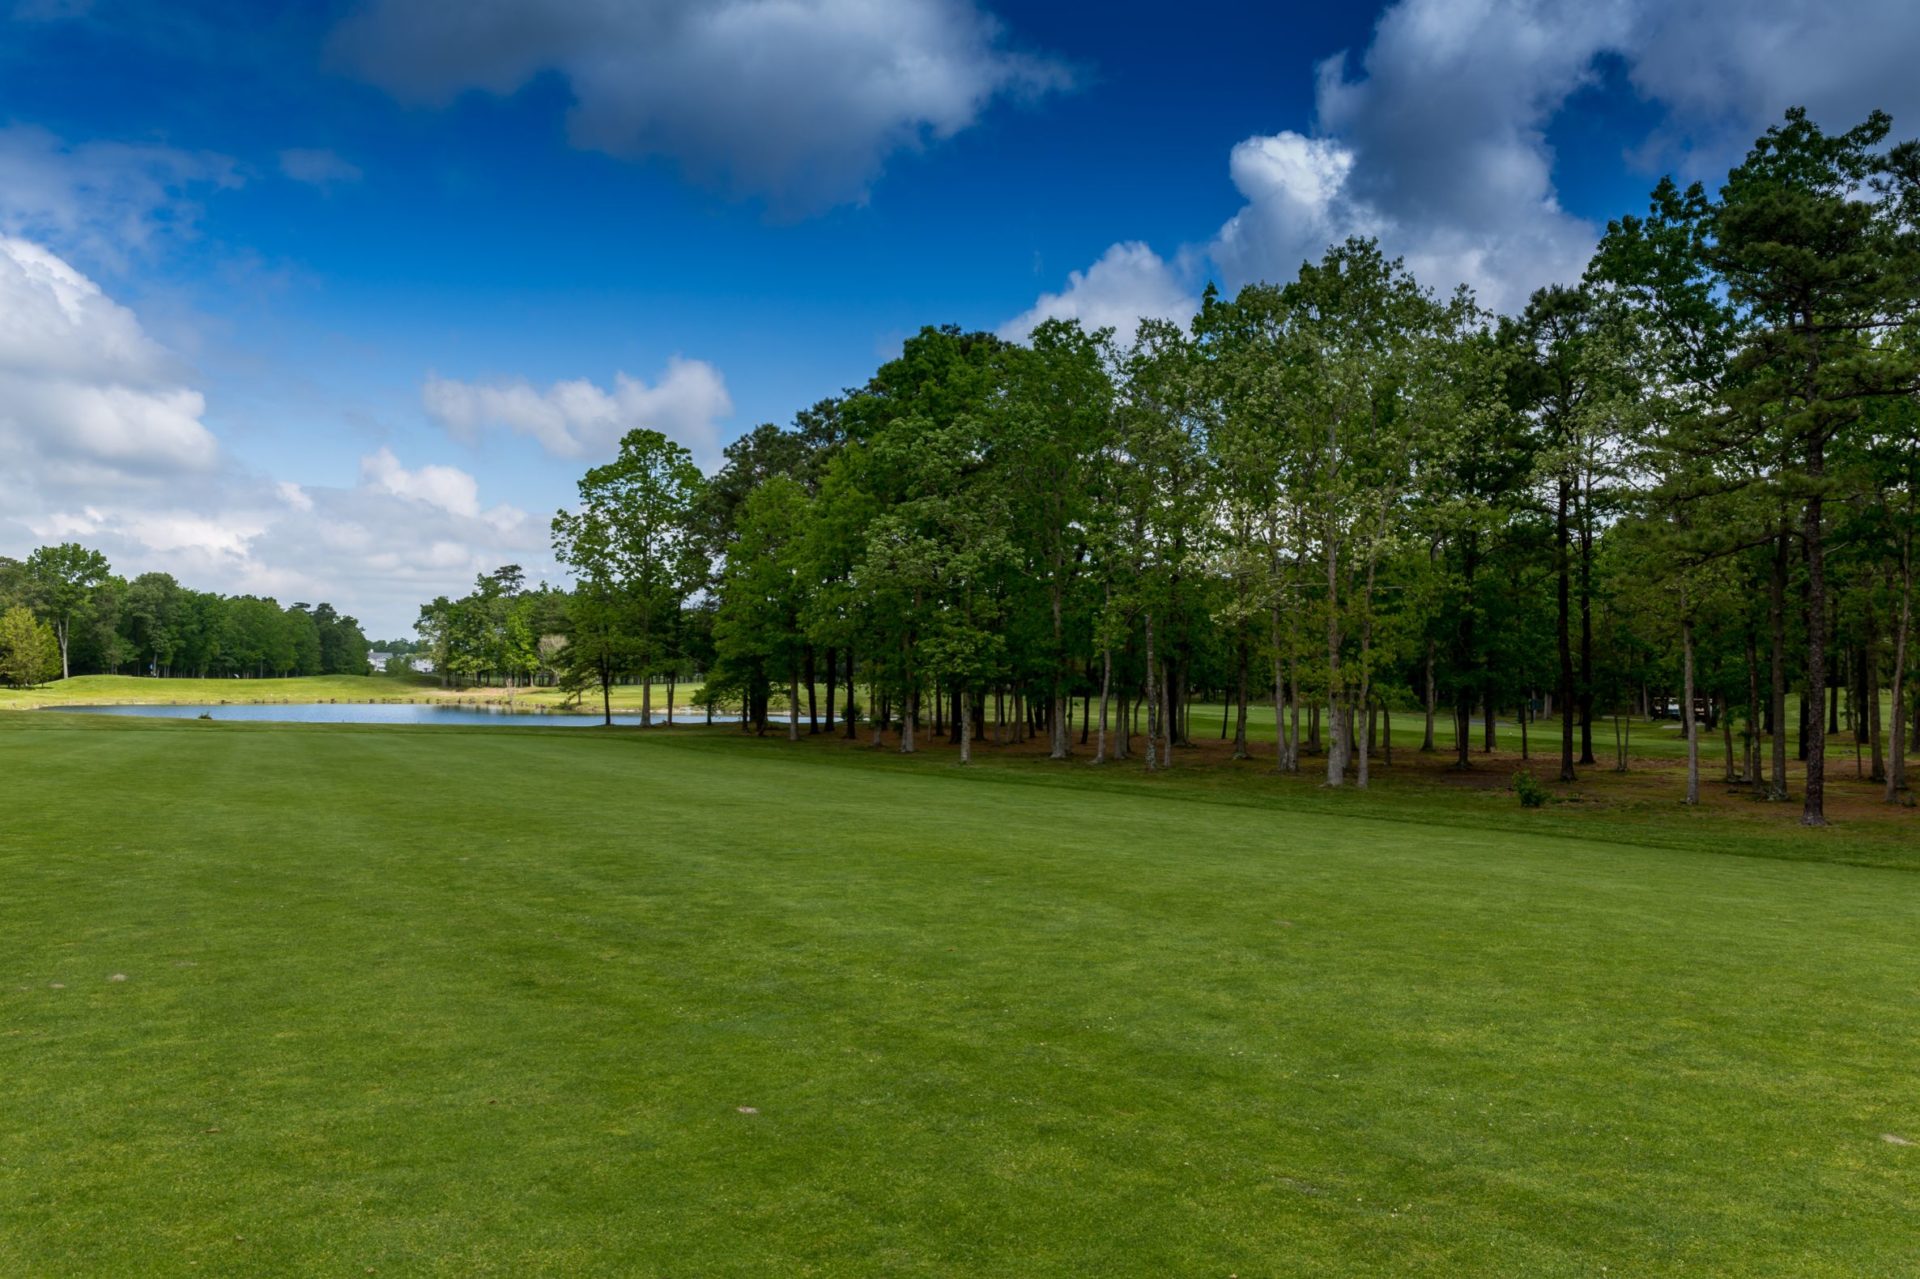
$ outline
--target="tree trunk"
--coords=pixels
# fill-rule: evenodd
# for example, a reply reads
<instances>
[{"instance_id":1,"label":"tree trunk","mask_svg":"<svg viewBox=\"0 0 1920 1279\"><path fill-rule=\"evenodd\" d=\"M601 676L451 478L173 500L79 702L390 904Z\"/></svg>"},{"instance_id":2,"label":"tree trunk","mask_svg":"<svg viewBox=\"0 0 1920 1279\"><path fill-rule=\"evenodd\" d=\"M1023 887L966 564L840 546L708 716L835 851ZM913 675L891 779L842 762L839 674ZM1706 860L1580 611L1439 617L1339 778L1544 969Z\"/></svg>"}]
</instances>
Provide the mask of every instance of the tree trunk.
<instances>
[{"instance_id":1,"label":"tree trunk","mask_svg":"<svg viewBox=\"0 0 1920 1279\"><path fill-rule=\"evenodd\" d=\"M1907 746L1905 728L1908 651L1912 609L1913 575L1911 536L1910 534L1901 555L1901 607L1895 628L1892 679L1891 763L1886 776L1885 798L1888 803L1899 803L1906 788L1906 758Z\"/></svg>"},{"instance_id":2,"label":"tree trunk","mask_svg":"<svg viewBox=\"0 0 1920 1279\"><path fill-rule=\"evenodd\" d=\"M1695 686L1693 624L1688 605L1686 588L1682 585L1683 692L1682 705L1683 731L1686 741L1687 765L1685 803L1696 806L1699 802L1699 745L1695 713L1694 694Z\"/></svg>"},{"instance_id":3,"label":"tree trunk","mask_svg":"<svg viewBox=\"0 0 1920 1279\"><path fill-rule=\"evenodd\" d=\"M963 681L956 690L957 702L955 721L960 733L960 764L965 765L971 763L972 727L968 712L968 687Z\"/></svg>"},{"instance_id":4,"label":"tree trunk","mask_svg":"<svg viewBox=\"0 0 1920 1279\"><path fill-rule=\"evenodd\" d=\"M1864 622L1866 633L1862 648L1861 690L1862 694L1862 734L1870 744L1870 781L1884 784L1886 775L1882 733L1883 729L1880 692L1880 639L1877 614L1872 606L1870 592Z\"/></svg>"},{"instance_id":5,"label":"tree trunk","mask_svg":"<svg viewBox=\"0 0 1920 1279\"><path fill-rule=\"evenodd\" d=\"M1049 759L1062 760L1068 758L1071 752L1067 712L1067 697L1064 675L1066 661L1063 626L1063 597L1065 568L1062 556L1056 546L1052 560L1049 588L1051 619L1050 681L1048 701Z\"/></svg>"},{"instance_id":6,"label":"tree trunk","mask_svg":"<svg viewBox=\"0 0 1920 1279\"><path fill-rule=\"evenodd\" d=\"M1144 763L1147 771L1155 771L1158 767L1157 747L1160 700L1157 689L1158 669L1155 650L1154 616L1149 610L1145 615L1145 656L1147 715L1147 727Z\"/></svg>"},{"instance_id":7,"label":"tree trunk","mask_svg":"<svg viewBox=\"0 0 1920 1279\"><path fill-rule=\"evenodd\" d=\"M1108 741L1108 718L1112 665L1111 645L1104 645L1102 651L1102 677L1101 681L1095 758L1093 763L1100 764L1106 762Z\"/></svg>"},{"instance_id":8,"label":"tree trunk","mask_svg":"<svg viewBox=\"0 0 1920 1279\"><path fill-rule=\"evenodd\" d=\"M1557 494L1555 544L1556 592L1556 638L1558 662L1558 681L1556 696L1561 704L1561 757L1558 780L1564 783L1576 781L1574 746L1574 727L1576 704L1570 630L1570 559L1568 509L1570 497L1570 483L1564 472L1559 479Z\"/></svg>"},{"instance_id":9,"label":"tree trunk","mask_svg":"<svg viewBox=\"0 0 1920 1279\"><path fill-rule=\"evenodd\" d=\"M817 675L815 650L812 644L806 644L804 651L804 675L806 686L806 698L809 723L808 735L817 735L820 730L816 697ZM793 710L797 717L798 709L797 704ZM829 723L832 715L829 711Z\"/></svg>"},{"instance_id":10,"label":"tree trunk","mask_svg":"<svg viewBox=\"0 0 1920 1279\"><path fill-rule=\"evenodd\" d=\"M1290 656L1288 682L1288 712L1289 724L1288 771L1298 773L1301 750L1301 700L1297 661Z\"/></svg>"},{"instance_id":11,"label":"tree trunk","mask_svg":"<svg viewBox=\"0 0 1920 1279\"><path fill-rule=\"evenodd\" d=\"M1725 783L1731 784L1736 781L1736 766L1732 727L1733 719L1730 706L1722 708L1720 718L1723 736L1724 763L1723 767Z\"/></svg>"},{"instance_id":12,"label":"tree trunk","mask_svg":"<svg viewBox=\"0 0 1920 1279\"><path fill-rule=\"evenodd\" d=\"M1340 635L1338 602L1337 545L1329 536L1326 548L1327 604L1327 647L1328 657L1327 680L1328 731L1329 735L1326 777L1326 784L1331 787L1343 786L1346 762L1340 708L1341 701L1340 674Z\"/></svg>"},{"instance_id":13,"label":"tree trunk","mask_svg":"<svg viewBox=\"0 0 1920 1279\"><path fill-rule=\"evenodd\" d=\"M1759 694L1757 641L1750 623L1746 630L1746 651L1748 682L1747 725L1747 740L1743 756L1743 766L1746 782L1756 788L1761 786L1759 760L1760 743Z\"/></svg>"},{"instance_id":14,"label":"tree trunk","mask_svg":"<svg viewBox=\"0 0 1920 1279\"><path fill-rule=\"evenodd\" d=\"M1769 699L1772 734L1770 745L1770 773L1767 795L1768 800L1778 801L1787 799L1785 706L1786 696L1785 650L1786 646L1785 594L1789 548L1789 532L1783 519L1781 528L1776 536L1769 583L1770 668L1769 673Z\"/></svg>"},{"instance_id":15,"label":"tree trunk","mask_svg":"<svg viewBox=\"0 0 1920 1279\"><path fill-rule=\"evenodd\" d=\"M825 688L826 692L825 719L829 736L834 732L836 721L836 699L838 668L837 660L838 654L834 647L828 646L824 653L826 673Z\"/></svg>"},{"instance_id":16,"label":"tree trunk","mask_svg":"<svg viewBox=\"0 0 1920 1279\"><path fill-rule=\"evenodd\" d=\"M1423 739L1421 753L1433 753L1435 749L1435 725L1437 705L1437 690L1434 671L1435 667L1436 642L1430 638L1427 645L1424 669L1424 718Z\"/></svg>"},{"instance_id":17,"label":"tree trunk","mask_svg":"<svg viewBox=\"0 0 1920 1279\"><path fill-rule=\"evenodd\" d=\"M1471 690L1463 685L1458 695L1454 708L1454 726L1456 761L1455 767L1461 769L1471 769L1470 747L1471 729Z\"/></svg>"},{"instance_id":18,"label":"tree trunk","mask_svg":"<svg viewBox=\"0 0 1920 1279\"><path fill-rule=\"evenodd\" d=\"M1362 662L1362 673L1357 705L1352 712L1359 725L1359 740L1356 752L1356 786L1361 789L1368 788L1370 781L1370 757L1372 752L1374 720L1369 676L1365 668L1366 664L1364 656Z\"/></svg>"},{"instance_id":19,"label":"tree trunk","mask_svg":"<svg viewBox=\"0 0 1920 1279\"><path fill-rule=\"evenodd\" d=\"M1807 604L1810 616L1821 624L1828 617L1824 554L1824 500L1820 489L1816 486L1807 498L1804 535L1808 574ZM1802 823L1811 826L1824 826L1825 736L1817 719L1810 725ZM1810 690L1824 690L1827 676L1827 656L1824 627L1816 624L1809 631L1807 680ZM1822 442L1817 435L1810 441L1808 473L1817 486L1824 478L1824 459Z\"/></svg>"},{"instance_id":20,"label":"tree trunk","mask_svg":"<svg viewBox=\"0 0 1920 1279\"><path fill-rule=\"evenodd\" d=\"M799 663L789 662L789 717L787 740L794 742L799 741L799 708L800 704L799 691L800 672Z\"/></svg>"},{"instance_id":21,"label":"tree trunk","mask_svg":"<svg viewBox=\"0 0 1920 1279\"><path fill-rule=\"evenodd\" d=\"M855 740L857 736L857 722L855 694L855 658L853 649L849 647L846 656L845 695L845 707L846 725L844 735L847 740Z\"/></svg>"},{"instance_id":22,"label":"tree trunk","mask_svg":"<svg viewBox=\"0 0 1920 1279\"><path fill-rule=\"evenodd\" d=\"M1249 758L1247 731L1249 662L1248 646L1243 628L1239 638L1237 692L1236 700L1237 708L1234 734L1233 757L1236 761Z\"/></svg>"},{"instance_id":23,"label":"tree trunk","mask_svg":"<svg viewBox=\"0 0 1920 1279\"><path fill-rule=\"evenodd\" d=\"M1274 772L1290 772L1288 758L1288 737L1285 715L1286 687L1283 678L1282 661L1278 642L1279 638L1278 610L1276 605L1273 614L1272 628L1274 645L1272 657L1272 696L1274 712L1276 754L1274 766Z\"/></svg>"},{"instance_id":24,"label":"tree trunk","mask_svg":"<svg viewBox=\"0 0 1920 1279\"><path fill-rule=\"evenodd\" d=\"M1581 629L1579 691L1581 734L1580 765L1594 765L1592 725L1594 696L1593 689L1593 638L1591 612L1592 544L1592 501L1590 477L1586 480L1581 505L1580 532L1580 619Z\"/></svg>"}]
</instances>

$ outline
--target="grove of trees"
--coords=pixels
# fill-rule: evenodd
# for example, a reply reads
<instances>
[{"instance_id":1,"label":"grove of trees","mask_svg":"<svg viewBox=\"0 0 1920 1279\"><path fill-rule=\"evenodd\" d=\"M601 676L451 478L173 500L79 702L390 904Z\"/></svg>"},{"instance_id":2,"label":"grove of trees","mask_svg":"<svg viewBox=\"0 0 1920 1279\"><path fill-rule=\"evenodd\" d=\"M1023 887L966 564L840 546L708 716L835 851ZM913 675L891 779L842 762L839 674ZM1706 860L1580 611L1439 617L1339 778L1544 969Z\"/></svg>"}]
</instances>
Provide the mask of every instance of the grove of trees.
<instances>
[{"instance_id":1,"label":"grove of trees","mask_svg":"<svg viewBox=\"0 0 1920 1279\"><path fill-rule=\"evenodd\" d=\"M1911 627L1920 491L1920 146L1890 142L1886 115L1831 135L1792 110L1714 190L1662 181L1644 214L1610 223L1585 276L1539 291L1518 316L1491 316L1466 291L1437 295L1367 239L1337 244L1287 282L1208 294L1188 326L1150 320L1128 335L1048 321L1024 345L950 327L923 329L862 385L737 440L710 478L658 432L633 431L554 522L555 549L578 583L570 593L484 578L468 600L428 606L422 632L447 666L597 687L702 673L707 698L735 698L760 732L783 700L790 734L824 731L890 733L902 752L939 733L969 758L975 742L1044 739L1050 755L1163 764L1207 733L1190 709L1203 690L1226 702L1234 755L1249 758L1248 707L1270 704L1278 730L1270 764L1291 773L1318 756L1328 785L1363 785L1391 759L1393 713L1419 718L1424 751L1450 750L1461 768L1492 746L1497 715L1540 726L1565 782L1600 764L1595 738L1612 738L1609 766L1625 767L1632 719L1676 707L1688 748L1687 799L1697 801L1710 733L1718 728L1726 780L1786 800L1788 750L1805 762L1802 820L1821 824L1830 739L1850 731L1890 802L1906 802L1906 754L1920 727Z\"/></svg>"}]
</instances>

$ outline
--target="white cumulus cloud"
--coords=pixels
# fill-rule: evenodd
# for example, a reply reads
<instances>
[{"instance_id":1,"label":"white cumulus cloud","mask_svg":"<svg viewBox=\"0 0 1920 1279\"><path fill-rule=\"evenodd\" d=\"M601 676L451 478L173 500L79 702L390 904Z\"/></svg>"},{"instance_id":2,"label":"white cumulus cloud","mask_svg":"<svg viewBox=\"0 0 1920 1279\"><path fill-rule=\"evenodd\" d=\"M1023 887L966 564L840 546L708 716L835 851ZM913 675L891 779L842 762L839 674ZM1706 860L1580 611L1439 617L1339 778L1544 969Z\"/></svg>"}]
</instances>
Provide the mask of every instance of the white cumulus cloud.
<instances>
[{"instance_id":1,"label":"white cumulus cloud","mask_svg":"<svg viewBox=\"0 0 1920 1279\"><path fill-rule=\"evenodd\" d=\"M429 376L421 391L426 412L458 438L471 440L484 430L496 427L534 438L554 456L575 457L608 453L627 430L650 428L687 447L702 465L713 465L720 453L719 421L732 414L732 402L720 371L706 361L674 357L654 384L619 372L609 389L585 379L560 380L541 390L522 378L483 384Z\"/></svg>"},{"instance_id":2,"label":"white cumulus cloud","mask_svg":"<svg viewBox=\"0 0 1920 1279\"><path fill-rule=\"evenodd\" d=\"M480 514L478 481L470 474L456 467L429 464L410 471L403 467L390 449L383 447L375 453L361 459L362 481L372 489L432 506L455 515L476 517Z\"/></svg>"},{"instance_id":3,"label":"white cumulus cloud","mask_svg":"<svg viewBox=\"0 0 1920 1279\"><path fill-rule=\"evenodd\" d=\"M174 472L204 470L215 464L219 450L214 437L201 420L205 405L201 392L180 383L168 354L147 336L134 314L107 297L96 283L44 247L18 237L0 237L0 434L14 466L39 464L80 474L142 480Z\"/></svg>"},{"instance_id":4,"label":"white cumulus cloud","mask_svg":"<svg viewBox=\"0 0 1920 1279\"><path fill-rule=\"evenodd\" d=\"M1007 48L999 24L970 0L660 0L631 4L592 0L491 0L452 6L433 0L369 0L336 31L332 51L341 64L405 100L441 105L467 89L509 95L546 70L563 75L575 99L568 126L575 145L621 156L666 155L699 180L800 214L862 198L890 155L954 135L974 124L991 101L1061 89L1070 79L1061 65Z\"/></svg>"},{"instance_id":5,"label":"white cumulus cloud","mask_svg":"<svg viewBox=\"0 0 1920 1279\"><path fill-rule=\"evenodd\" d=\"M1044 293L1030 310L1000 326L999 335L1013 341L1025 341L1039 324L1048 319L1078 320L1084 329L1112 328L1122 342L1131 340L1142 318L1184 320L1196 310L1199 302L1183 282L1181 271L1141 242L1115 243L1088 270L1070 272L1065 288L1056 293Z\"/></svg>"},{"instance_id":6,"label":"white cumulus cloud","mask_svg":"<svg viewBox=\"0 0 1920 1279\"><path fill-rule=\"evenodd\" d=\"M1911 51L1920 45L1920 7L1909 0L1837 0L1817 5L1795 0L1398 0L1381 14L1369 46L1356 57L1338 53L1318 66L1312 128L1253 135L1232 148L1228 170L1244 203L1203 246L1217 276L1229 289L1256 280L1285 281L1332 244L1353 235L1376 238L1428 285L1442 291L1467 283L1494 309L1515 310L1540 285L1579 277L1597 239L1599 226L1561 206L1548 130L1575 95L1594 84L1606 59L1615 59L1632 87L1664 113L1636 157L1694 178L1719 174L1790 105L1805 105L1827 128L1845 128L1884 107L1909 134L1920 121L1920 77L1911 73Z\"/></svg>"}]
</instances>

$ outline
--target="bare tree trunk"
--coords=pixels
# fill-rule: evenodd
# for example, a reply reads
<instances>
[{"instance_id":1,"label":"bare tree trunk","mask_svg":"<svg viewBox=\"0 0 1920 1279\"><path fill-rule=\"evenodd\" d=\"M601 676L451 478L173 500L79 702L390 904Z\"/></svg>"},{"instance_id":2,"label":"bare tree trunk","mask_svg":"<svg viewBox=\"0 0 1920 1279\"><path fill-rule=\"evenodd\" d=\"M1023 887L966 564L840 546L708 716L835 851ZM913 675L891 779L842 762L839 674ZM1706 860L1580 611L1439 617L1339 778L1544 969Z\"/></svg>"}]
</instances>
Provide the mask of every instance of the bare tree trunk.
<instances>
[{"instance_id":1,"label":"bare tree trunk","mask_svg":"<svg viewBox=\"0 0 1920 1279\"><path fill-rule=\"evenodd\" d=\"M1564 783L1576 781L1574 745L1574 726L1577 701L1570 634L1570 557L1568 512L1571 484L1564 471L1558 480L1555 543L1556 577L1556 638L1558 662L1558 685L1555 698L1560 702L1562 725L1561 760L1558 780Z\"/></svg>"},{"instance_id":2,"label":"bare tree trunk","mask_svg":"<svg viewBox=\"0 0 1920 1279\"><path fill-rule=\"evenodd\" d=\"M1747 630L1746 652L1748 679L1747 740L1743 761L1747 784L1761 788L1759 746L1761 729L1759 692L1757 643L1750 624Z\"/></svg>"},{"instance_id":3,"label":"bare tree trunk","mask_svg":"<svg viewBox=\"0 0 1920 1279\"><path fill-rule=\"evenodd\" d=\"M853 649L849 647L846 657L845 694L845 705L846 725L844 734L847 740L855 740L857 735L857 722L855 692L855 658Z\"/></svg>"},{"instance_id":4,"label":"bare tree trunk","mask_svg":"<svg viewBox=\"0 0 1920 1279\"><path fill-rule=\"evenodd\" d=\"M1243 629L1240 637L1237 679L1237 710L1234 735L1233 758L1238 761L1249 758L1247 731L1249 689L1249 660L1248 647Z\"/></svg>"},{"instance_id":5,"label":"bare tree trunk","mask_svg":"<svg viewBox=\"0 0 1920 1279\"><path fill-rule=\"evenodd\" d=\"M1103 659L1100 695L1096 752L1094 764L1105 763L1107 755L1108 715L1112 665L1111 645L1103 645L1102 655Z\"/></svg>"},{"instance_id":6,"label":"bare tree trunk","mask_svg":"<svg viewBox=\"0 0 1920 1279\"><path fill-rule=\"evenodd\" d=\"M1356 786L1361 789L1367 789L1370 781L1370 757L1372 748L1373 710L1370 699L1370 682L1363 657L1361 682L1358 695L1358 705L1351 711L1358 723L1359 741L1356 750Z\"/></svg>"},{"instance_id":7,"label":"bare tree trunk","mask_svg":"<svg viewBox=\"0 0 1920 1279\"><path fill-rule=\"evenodd\" d=\"M1869 603L1866 620L1867 632L1864 650L1865 660L1863 687L1868 736L1870 741L1871 781L1885 783L1886 774L1882 732L1883 728L1880 692L1880 639L1877 615Z\"/></svg>"},{"instance_id":8,"label":"bare tree trunk","mask_svg":"<svg viewBox=\"0 0 1920 1279\"><path fill-rule=\"evenodd\" d=\"M1422 753L1433 753L1435 749L1435 725L1437 705L1437 690L1434 671L1436 651L1436 641L1429 639L1426 652L1424 677L1424 722L1423 741L1420 749Z\"/></svg>"},{"instance_id":9,"label":"bare tree trunk","mask_svg":"<svg viewBox=\"0 0 1920 1279\"><path fill-rule=\"evenodd\" d=\"M1592 587L1592 485L1590 473L1583 473L1581 509L1579 525L1580 569L1579 609L1581 626L1579 692L1581 732L1580 765L1593 765L1597 762L1593 752L1592 720L1594 699L1593 686L1593 637L1591 611Z\"/></svg>"},{"instance_id":10,"label":"bare tree trunk","mask_svg":"<svg viewBox=\"0 0 1920 1279\"><path fill-rule=\"evenodd\" d=\"M1770 667L1769 678L1769 699L1773 728L1770 746L1770 774L1767 796L1769 800L1779 801L1787 798L1786 760L1787 734L1785 722L1786 686L1785 660L1786 638L1785 592L1788 564L1789 532L1783 515L1781 528L1776 537L1769 588Z\"/></svg>"},{"instance_id":11,"label":"bare tree trunk","mask_svg":"<svg viewBox=\"0 0 1920 1279\"><path fill-rule=\"evenodd\" d=\"M1274 772L1290 771L1288 765L1288 737L1285 714L1286 692L1281 657L1277 644L1277 621L1276 617L1274 638L1276 643L1272 658L1272 698L1274 711L1276 755L1274 765Z\"/></svg>"},{"instance_id":12,"label":"bare tree trunk","mask_svg":"<svg viewBox=\"0 0 1920 1279\"><path fill-rule=\"evenodd\" d=\"M956 690L957 704L956 719L960 733L960 762L963 766L971 763L972 726L969 714L968 695L968 685L963 681Z\"/></svg>"},{"instance_id":13,"label":"bare tree trunk","mask_svg":"<svg viewBox=\"0 0 1920 1279\"><path fill-rule=\"evenodd\" d=\"M1724 779L1729 785L1735 781L1735 757L1732 728L1733 719L1730 707L1722 706L1720 716L1723 735L1724 761Z\"/></svg>"},{"instance_id":14,"label":"bare tree trunk","mask_svg":"<svg viewBox=\"0 0 1920 1279\"><path fill-rule=\"evenodd\" d=\"M1338 601L1337 546L1330 536L1327 540L1326 557L1328 625L1327 639L1328 659L1328 749L1326 784L1331 787L1343 786L1346 762L1340 711L1341 696L1340 681L1340 638Z\"/></svg>"},{"instance_id":15,"label":"bare tree trunk","mask_svg":"<svg viewBox=\"0 0 1920 1279\"><path fill-rule=\"evenodd\" d=\"M791 742L797 742L799 738L799 685L800 673L798 663L789 662L789 699L790 703L787 739Z\"/></svg>"},{"instance_id":16,"label":"bare tree trunk","mask_svg":"<svg viewBox=\"0 0 1920 1279\"><path fill-rule=\"evenodd\" d=\"M1808 576L1807 605L1813 624L1809 627L1807 681L1811 695L1824 693L1827 680L1827 655L1825 629L1828 605L1825 576L1824 503L1821 490L1817 486L1807 498L1803 540L1806 550ZM1824 795L1826 744L1823 724L1816 714L1809 721L1806 783L1804 787L1802 825L1825 826ZM1811 442L1808 472L1816 484L1824 477L1824 457L1819 440Z\"/></svg>"},{"instance_id":17,"label":"bare tree trunk","mask_svg":"<svg viewBox=\"0 0 1920 1279\"><path fill-rule=\"evenodd\" d=\"M1699 778L1699 748L1694 699L1695 682L1693 624L1687 599L1687 592L1683 583L1681 594L1682 611L1683 669L1683 688L1682 713L1687 752L1687 767L1685 803L1698 806L1700 793Z\"/></svg>"},{"instance_id":18,"label":"bare tree trunk","mask_svg":"<svg viewBox=\"0 0 1920 1279\"><path fill-rule=\"evenodd\" d=\"M834 734L836 723L836 700L838 673L838 653L835 647L828 646L824 652L825 675L825 717L826 730L829 735Z\"/></svg>"},{"instance_id":19,"label":"bare tree trunk","mask_svg":"<svg viewBox=\"0 0 1920 1279\"><path fill-rule=\"evenodd\" d=\"M1301 701L1297 661L1291 658L1288 682L1288 710L1289 726L1288 771L1297 773L1300 767L1301 745Z\"/></svg>"},{"instance_id":20,"label":"bare tree trunk","mask_svg":"<svg viewBox=\"0 0 1920 1279\"><path fill-rule=\"evenodd\" d=\"M1887 774L1885 798L1888 803L1899 803L1906 788L1906 755L1907 749L1905 725L1907 685L1906 681L1912 608L1913 574L1911 535L1901 555L1901 607L1895 631L1892 683L1892 722L1891 726L1892 758Z\"/></svg>"},{"instance_id":21,"label":"bare tree trunk","mask_svg":"<svg viewBox=\"0 0 1920 1279\"><path fill-rule=\"evenodd\" d=\"M816 697L816 654L813 645L809 643L805 647L805 668L806 696L809 724L808 735L817 735L820 731ZM795 705L794 712L797 717L799 706ZM829 712L829 723L832 716Z\"/></svg>"},{"instance_id":22,"label":"bare tree trunk","mask_svg":"<svg viewBox=\"0 0 1920 1279\"><path fill-rule=\"evenodd\" d=\"M1144 761L1147 771L1155 771L1158 767L1157 744L1160 701L1157 688L1158 668L1155 652L1154 617L1149 610L1145 615L1145 655L1147 714L1146 748Z\"/></svg>"},{"instance_id":23,"label":"bare tree trunk","mask_svg":"<svg viewBox=\"0 0 1920 1279\"><path fill-rule=\"evenodd\" d=\"M1163 678L1160 687L1160 719L1163 733L1161 758L1164 766L1171 766L1176 727L1174 711L1174 689L1179 686L1172 680Z\"/></svg>"}]
</instances>

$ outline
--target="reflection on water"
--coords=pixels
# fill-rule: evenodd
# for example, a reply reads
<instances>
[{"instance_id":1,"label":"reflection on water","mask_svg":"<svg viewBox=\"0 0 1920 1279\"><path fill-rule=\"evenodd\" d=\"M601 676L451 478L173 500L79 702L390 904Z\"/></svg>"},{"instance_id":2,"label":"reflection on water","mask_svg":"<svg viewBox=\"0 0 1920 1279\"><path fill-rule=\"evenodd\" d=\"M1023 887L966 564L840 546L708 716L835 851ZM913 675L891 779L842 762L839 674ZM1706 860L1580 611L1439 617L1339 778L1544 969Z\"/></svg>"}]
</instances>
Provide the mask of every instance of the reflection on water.
<instances>
[{"instance_id":1,"label":"reflection on water","mask_svg":"<svg viewBox=\"0 0 1920 1279\"><path fill-rule=\"evenodd\" d=\"M57 711L120 716L197 719L204 715L215 720L302 723L487 725L592 727L604 723L602 714L486 705L325 703L321 704L222 704L65 706L46 708ZM709 723L703 711L676 711L674 721L678 726ZM642 726L646 723L638 713L615 713L612 721L619 726ZM738 715L714 714L711 723L739 723ZM656 726L666 723L663 713L655 712L649 721ZM783 723L785 716L769 716Z\"/></svg>"}]
</instances>

